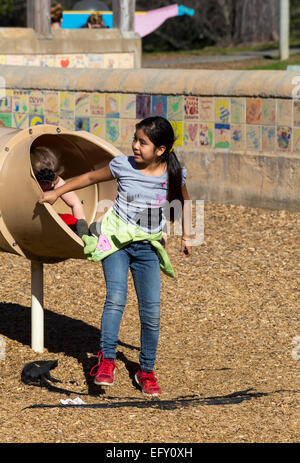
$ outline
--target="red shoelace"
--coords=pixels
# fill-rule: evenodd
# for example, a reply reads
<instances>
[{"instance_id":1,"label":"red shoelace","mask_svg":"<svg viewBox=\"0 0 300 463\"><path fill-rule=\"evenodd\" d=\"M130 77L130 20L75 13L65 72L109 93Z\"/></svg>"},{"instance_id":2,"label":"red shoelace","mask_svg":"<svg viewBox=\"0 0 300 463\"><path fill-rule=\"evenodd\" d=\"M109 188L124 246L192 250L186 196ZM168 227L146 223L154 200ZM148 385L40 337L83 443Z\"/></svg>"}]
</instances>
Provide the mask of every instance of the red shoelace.
<instances>
[{"instance_id":1,"label":"red shoelace","mask_svg":"<svg viewBox=\"0 0 300 463\"><path fill-rule=\"evenodd\" d=\"M99 362L91 369L90 374L92 376L96 376L101 368L101 373L105 374L106 375L111 375L113 370L112 371L112 367L118 368L114 361L112 360L106 360L102 351L100 351L99 353L98 351L98 356ZM97 369L96 373L92 373L95 368L97 368L98 366L98 371Z\"/></svg>"}]
</instances>

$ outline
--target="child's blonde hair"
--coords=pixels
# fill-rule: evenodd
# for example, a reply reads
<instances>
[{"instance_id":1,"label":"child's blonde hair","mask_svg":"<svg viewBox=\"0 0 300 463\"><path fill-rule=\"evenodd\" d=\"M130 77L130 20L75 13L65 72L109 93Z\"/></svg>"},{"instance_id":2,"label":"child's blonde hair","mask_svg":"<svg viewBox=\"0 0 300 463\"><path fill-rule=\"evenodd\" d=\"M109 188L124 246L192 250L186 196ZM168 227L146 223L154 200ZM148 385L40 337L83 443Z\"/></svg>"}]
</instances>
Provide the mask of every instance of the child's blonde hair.
<instances>
[{"instance_id":1,"label":"child's blonde hair","mask_svg":"<svg viewBox=\"0 0 300 463\"><path fill-rule=\"evenodd\" d=\"M58 156L53 150L48 147L44 146L39 146L31 148L31 162L34 173L36 176L42 169L48 169L52 171L55 175L55 179L63 172L63 168L60 164L60 161Z\"/></svg>"}]
</instances>

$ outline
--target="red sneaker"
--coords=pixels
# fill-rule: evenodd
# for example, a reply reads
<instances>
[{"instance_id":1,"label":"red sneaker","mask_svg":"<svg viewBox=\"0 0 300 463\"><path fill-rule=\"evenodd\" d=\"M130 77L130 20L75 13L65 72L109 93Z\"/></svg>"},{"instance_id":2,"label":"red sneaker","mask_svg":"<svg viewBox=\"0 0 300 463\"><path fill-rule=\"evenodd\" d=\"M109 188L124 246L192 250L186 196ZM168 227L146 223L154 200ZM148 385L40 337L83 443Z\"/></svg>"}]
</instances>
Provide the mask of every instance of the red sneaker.
<instances>
[{"instance_id":1,"label":"red sneaker","mask_svg":"<svg viewBox=\"0 0 300 463\"><path fill-rule=\"evenodd\" d=\"M143 394L149 396L153 397L154 396L158 396L162 392L152 371L150 373L139 370L135 375L135 379L137 383L141 387Z\"/></svg>"},{"instance_id":2,"label":"red sneaker","mask_svg":"<svg viewBox=\"0 0 300 463\"><path fill-rule=\"evenodd\" d=\"M99 363L92 368L90 372L90 376L95 376L94 383L98 385L103 385L112 386L114 382L115 367L116 368L118 368L113 360L109 360L105 359L103 354L102 351L98 353ZM99 367L97 372L96 373L92 373L93 371L96 367Z\"/></svg>"}]
</instances>

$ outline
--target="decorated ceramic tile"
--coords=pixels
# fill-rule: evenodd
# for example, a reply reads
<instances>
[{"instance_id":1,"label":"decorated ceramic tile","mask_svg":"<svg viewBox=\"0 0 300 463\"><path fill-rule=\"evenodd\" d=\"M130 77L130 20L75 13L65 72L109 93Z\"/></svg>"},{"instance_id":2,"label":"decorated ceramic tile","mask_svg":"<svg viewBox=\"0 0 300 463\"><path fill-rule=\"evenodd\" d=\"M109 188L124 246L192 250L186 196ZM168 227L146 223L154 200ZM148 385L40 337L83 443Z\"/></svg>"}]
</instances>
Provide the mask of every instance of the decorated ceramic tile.
<instances>
[{"instance_id":1,"label":"decorated ceramic tile","mask_svg":"<svg viewBox=\"0 0 300 463\"><path fill-rule=\"evenodd\" d=\"M277 132L276 145L277 149L284 151L291 151L292 137L292 128L287 126L278 126L277 128Z\"/></svg>"},{"instance_id":2,"label":"decorated ceramic tile","mask_svg":"<svg viewBox=\"0 0 300 463\"><path fill-rule=\"evenodd\" d=\"M293 151L298 152L300 152L300 128L294 128L293 131Z\"/></svg>"},{"instance_id":3,"label":"decorated ceramic tile","mask_svg":"<svg viewBox=\"0 0 300 463\"><path fill-rule=\"evenodd\" d=\"M195 96L184 96L184 118L185 120L192 119L199 119L199 97Z\"/></svg>"},{"instance_id":4,"label":"decorated ceramic tile","mask_svg":"<svg viewBox=\"0 0 300 463\"><path fill-rule=\"evenodd\" d=\"M199 146L203 148L211 148L213 147L214 135L214 125L215 124L207 122L209 123L200 123L199 126Z\"/></svg>"},{"instance_id":5,"label":"decorated ceramic tile","mask_svg":"<svg viewBox=\"0 0 300 463\"><path fill-rule=\"evenodd\" d=\"M230 124L227 124L215 123L215 148L229 148L230 144Z\"/></svg>"},{"instance_id":6,"label":"decorated ceramic tile","mask_svg":"<svg viewBox=\"0 0 300 463\"><path fill-rule=\"evenodd\" d=\"M106 94L105 95L105 113L107 118L120 118L120 94L116 93L108 93Z\"/></svg>"},{"instance_id":7,"label":"decorated ceramic tile","mask_svg":"<svg viewBox=\"0 0 300 463\"><path fill-rule=\"evenodd\" d=\"M105 94L103 93L93 93L91 94L90 95L90 115L92 116L105 117L106 113L105 108Z\"/></svg>"},{"instance_id":8,"label":"decorated ceramic tile","mask_svg":"<svg viewBox=\"0 0 300 463\"><path fill-rule=\"evenodd\" d=\"M44 116L39 114L30 114L29 117L29 127L31 127L37 125L44 124Z\"/></svg>"},{"instance_id":9,"label":"decorated ceramic tile","mask_svg":"<svg viewBox=\"0 0 300 463\"><path fill-rule=\"evenodd\" d=\"M92 54L87 54L87 67L90 68L104 68L104 59L103 55L98 54L94 54L90 53Z\"/></svg>"},{"instance_id":10,"label":"decorated ceramic tile","mask_svg":"<svg viewBox=\"0 0 300 463\"><path fill-rule=\"evenodd\" d=\"M22 55L7 55L6 58L6 64L9 65L23 65L24 61L24 56Z\"/></svg>"},{"instance_id":11,"label":"decorated ceramic tile","mask_svg":"<svg viewBox=\"0 0 300 463\"><path fill-rule=\"evenodd\" d=\"M267 125L275 125L276 113L276 100L274 99L263 99L262 102L262 124Z\"/></svg>"},{"instance_id":12,"label":"decorated ceramic tile","mask_svg":"<svg viewBox=\"0 0 300 463\"><path fill-rule=\"evenodd\" d=\"M293 101L291 100L278 99L276 100L277 108L277 115L276 122L277 120L277 125L286 125L291 126L293 123Z\"/></svg>"},{"instance_id":13,"label":"decorated ceramic tile","mask_svg":"<svg viewBox=\"0 0 300 463\"><path fill-rule=\"evenodd\" d=\"M131 145L135 131L135 123L137 122L135 120L123 119L120 122L120 143L127 145Z\"/></svg>"},{"instance_id":14,"label":"decorated ceramic tile","mask_svg":"<svg viewBox=\"0 0 300 463\"><path fill-rule=\"evenodd\" d=\"M107 53L103 55L104 57L104 68L107 69L118 68L118 57L113 53Z\"/></svg>"},{"instance_id":15,"label":"decorated ceramic tile","mask_svg":"<svg viewBox=\"0 0 300 463\"><path fill-rule=\"evenodd\" d=\"M255 150L259 151L261 148L261 126L256 125L250 126L252 125L247 125L246 128L246 146L248 150Z\"/></svg>"},{"instance_id":16,"label":"decorated ceramic tile","mask_svg":"<svg viewBox=\"0 0 300 463\"><path fill-rule=\"evenodd\" d=\"M275 150L276 132L276 128L272 126L262 126L262 150L265 151L269 151L271 152Z\"/></svg>"},{"instance_id":17,"label":"decorated ceramic tile","mask_svg":"<svg viewBox=\"0 0 300 463\"><path fill-rule=\"evenodd\" d=\"M88 117L90 113L90 106L89 93L76 92L75 95L75 115L78 116L83 116Z\"/></svg>"},{"instance_id":18,"label":"decorated ceramic tile","mask_svg":"<svg viewBox=\"0 0 300 463\"><path fill-rule=\"evenodd\" d=\"M167 116L167 96L165 95L160 96L158 95L153 95L152 98L152 115L155 116L161 116L166 118Z\"/></svg>"},{"instance_id":19,"label":"decorated ceramic tile","mask_svg":"<svg viewBox=\"0 0 300 463\"><path fill-rule=\"evenodd\" d=\"M246 99L244 98L237 98L233 97L235 98L231 98L231 122L235 124L244 124L246 121Z\"/></svg>"},{"instance_id":20,"label":"decorated ceramic tile","mask_svg":"<svg viewBox=\"0 0 300 463\"><path fill-rule=\"evenodd\" d=\"M42 65L40 55L39 55L33 54L35 55L24 55L23 64L25 66L38 66Z\"/></svg>"},{"instance_id":21,"label":"decorated ceramic tile","mask_svg":"<svg viewBox=\"0 0 300 463\"><path fill-rule=\"evenodd\" d=\"M12 113L12 127L23 129L28 128L29 124L29 118L28 114L16 113Z\"/></svg>"},{"instance_id":22,"label":"decorated ceramic tile","mask_svg":"<svg viewBox=\"0 0 300 463\"><path fill-rule=\"evenodd\" d=\"M182 121L184 118L184 97L183 95L181 96L168 96L167 99L167 117L169 121Z\"/></svg>"},{"instance_id":23,"label":"decorated ceramic tile","mask_svg":"<svg viewBox=\"0 0 300 463\"><path fill-rule=\"evenodd\" d=\"M59 118L58 114L51 114L45 113L44 118L44 123L46 124L58 126L59 124Z\"/></svg>"},{"instance_id":24,"label":"decorated ceramic tile","mask_svg":"<svg viewBox=\"0 0 300 463\"><path fill-rule=\"evenodd\" d=\"M42 90L31 90L28 96L29 108L29 114L43 114L44 112L44 91Z\"/></svg>"},{"instance_id":25,"label":"decorated ceramic tile","mask_svg":"<svg viewBox=\"0 0 300 463\"><path fill-rule=\"evenodd\" d=\"M230 121L230 99L228 98L215 98L215 122L217 123L228 124Z\"/></svg>"},{"instance_id":26,"label":"decorated ceramic tile","mask_svg":"<svg viewBox=\"0 0 300 463\"><path fill-rule=\"evenodd\" d=\"M5 90L4 88L2 92L1 90L0 105L0 112L3 113L11 113L12 111L12 90Z\"/></svg>"},{"instance_id":27,"label":"decorated ceramic tile","mask_svg":"<svg viewBox=\"0 0 300 463\"><path fill-rule=\"evenodd\" d=\"M45 91L44 96L44 113L50 115L58 115L60 110L60 96L58 91Z\"/></svg>"},{"instance_id":28,"label":"decorated ceramic tile","mask_svg":"<svg viewBox=\"0 0 300 463\"><path fill-rule=\"evenodd\" d=\"M294 101L294 126L300 126L300 101Z\"/></svg>"},{"instance_id":29,"label":"decorated ceramic tile","mask_svg":"<svg viewBox=\"0 0 300 463\"><path fill-rule=\"evenodd\" d=\"M120 120L118 119L108 119L107 117L106 122L105 139L109 142L114 143L118 143L120 140Z\"/></svg>"},{"instance_id":30,"label":"decorated ceramic tile","mask_svg":"<svg viewBox=\"0 0 300 463\"><path fill-rule=\"evenodd\" d=\"M134 68L134 53L120 53L119 56L119 68L123 69L127 69Z\"/></svg>"},{"instance_id":31,"label":"decorated ceramic tile","mask_svg":"<svg viewBox=\"0 0 300 463\"><path fill-rule=\"evenodd\" d=\"M105 119L96 117L91 117L90 120L90 132L102 138L103 139L105 139Z\"/></svg>"},{"instance_id":32,"label":"decorated ceramic tile","mask_svg":"<svg viewBox=\"0 0 300 463\"><path fill-rule=\"evenodd\" d=\"M215 104L214 97L204 98L206 97L200 97L199 100L199 120L201 121L210 122L214 122L215 118Z\"/></svg>"},{"instance_id":33,"label":"decorated ceramic tile","mask_svg":"<svg viewBox=\"0 0 300 463\"><path fill-rule=\"evenodd\" d=\"M75 121L73 117L73 119L69 118L59 118L59 126L63 127L71 131L75 131Z\"/></svg>"},{"instance_id":34,"label":"decorated ceramic tile","mask_svg":"<svg viewBox=\"0 0 300 463\"><path fill-rule=\"evenodd\" d=\"M71 58L71 66L75 68L85 68L87 65L87 59L86 54L73 54Z\"/></svg>"},{"instance_id":35,"label":"decorated ceramic tile","mask_svg":"<svg viewBox=\"0 0 300 463\"><path fill-rule=\"evenodd\" d=\"M171 121L170 122L173 128L175 136L175 140L174 146L183 146L183 122Z\"/></svg>"},{"instance_id":36,"label":"decorated ceramic tile","mask_svg":"<svg viewBox=\"0 0 300 463\"><path fill-rule=\"evenodd\" d=\"M246 120L247 124L260 124L262 120L262 100L259 98L247 98L246 109Z\"/></svg>"},{"instance_id":37,"label":"decorated ceramic tile","mask_svg":"<svg viewBox=\"0 0 300 463\"><path fill-rule=\"evenodd\" d=\"M183 139L183 145L191 148L195 148L199 147L199 125L197 121L191 121L187 122L187 120L184 124Z\"/></svg>"},{"instance_id":38,"label":"decorated ceramic tile","mask_svg":"<svg viewBox=\"0 0 300 463\"><path fill-rule=\"evenodd\" d=\"M6 55L0 55L0 64L6 64Z\"/></svg>"},{"instance_id":39,"label":"decorated ceramic tile","mask_svg":"<svg viewBox=\"0 0 300 463\"><path fill-rule=\"evenodd\" d=\"M89 132L90 128L90 121L89 117L86 117L78 116L76 117L75 118L75 130L78 131L82 130L85 131Z\"/></svg>"},{"instance_id":40,"label":"decorated ceramic tile","mask_svg":"<svg viewBox=\"0 0 300 463\"><path fill-rule=\"evenodd\" d=\"M135 119L136 115L136 95L134 94L120 94L120 115L121 119Z\"/></svg>"},{"instance_id":41,"label":"decorated ceramic tile","mask_svg":"<svg viewBox=\"0 0 300 463\"><path fill-rule=\"evenodd\" d=\"M18 90L13 90L12 97L12 111L17 113L19 112L23 114L28 112L28 91Z\"/></svg>"},{"instance_id":42,"label":"decorated ceramic tile","mask_svg":"<svg viewBox=\"0 0 300 463\"><path fill-rule=\"evenodd\" d=\"M75 106L75 96L74 92L68 92L63 91L61 92L60 93L60 118L64 119L71 118L69 119L74 119Z\"/></svg>"},{"instance_id":43,"label":"decorated ceramic tile","mask_svg":"<svg viewBox=\"0 0 300 463\"><path fill-rule=\"evenodd\" d=\"M44 67L55 67L56 65L56 55L40 55L40 65ZM61 67L60 65L56 67Z\"/></svg>"},{"instance_id":44,"label":"decorated ceramic tile","mask_svg":"<svg viewBox=\"0 0 300 463\"><path fill-rule=\"evenodd\" d=\"M56 55L55 60L55 67L66 68L71 68L72 66L72 55Z\"/></svg>"},{"instance_id":45,"label":"decorated ceramic tile","mask_svg":"<svg viewBox=\"0 0 300 463\"><path fill-rule=\"evenodd\" d=\"M0 127L12 127L12 114L10 113L0 113Z\"/></svg>"},{"instance_id":46,"label":"decorated ceramic tile","mask_svg":"<svg viewBox=\"0 0 300 463\"><path fill-rule=\"evenodd\" d=\"M147 117L151 116L151 96L149 95L136 95L136 119L143 119Z\"/></svg>"},{"instance_id":47,"label":"decorated ceramic tile","mask_svg":"<svg viewBox=\"0 0 300 463\"><path fill-rule=\"evenodd\" d=\"M230 148L234 150L234 149L238 149L240 150L245 149L246 145L245 132L245 125L243 124L231 124L231 131Z\"/></svg>"}]
</instances>

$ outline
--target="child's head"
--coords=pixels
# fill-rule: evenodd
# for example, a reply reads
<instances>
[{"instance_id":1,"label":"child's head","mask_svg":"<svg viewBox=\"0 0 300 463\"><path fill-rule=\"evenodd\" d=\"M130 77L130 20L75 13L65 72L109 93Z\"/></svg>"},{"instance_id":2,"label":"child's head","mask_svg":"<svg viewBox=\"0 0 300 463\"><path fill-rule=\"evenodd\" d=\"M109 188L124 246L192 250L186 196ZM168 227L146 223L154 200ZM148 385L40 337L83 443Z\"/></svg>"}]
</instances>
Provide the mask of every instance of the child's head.
<instances>
[{"instance_id":1,"label":"child's head","mask_svg":"<svg viewBox=\"0 0 300 463\"><path fill-rule=\"evenodd\" d=\"M35 176L41 187L44 192L54 187L59 175L62 173L63 169L60 165L58 157L53 150L48 147L44 146L39 146L31 148L31 160L32 166Z\"/></svg>"},{"instance_id":2,"label":"child's head","mask_svg":"<svg viewBox=\"0 0 300 463\"><path fill-rule=\"evenodd\" d=\"M172 151L175 140L175 136L174 131L172 126L168 120L160 116L153 116L145 119L136 124L136 130L141 129L144 133L155 146L157 148L163 146L166 148L164 153L161 157L161 161L166 161L169 154Z\"/></svg>"}]
</instances>

